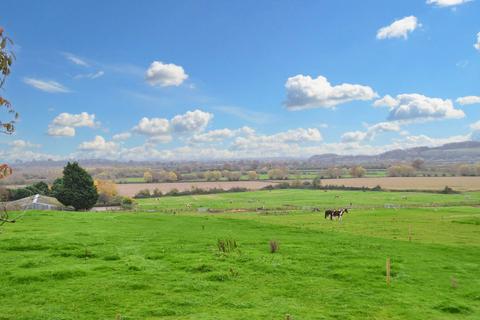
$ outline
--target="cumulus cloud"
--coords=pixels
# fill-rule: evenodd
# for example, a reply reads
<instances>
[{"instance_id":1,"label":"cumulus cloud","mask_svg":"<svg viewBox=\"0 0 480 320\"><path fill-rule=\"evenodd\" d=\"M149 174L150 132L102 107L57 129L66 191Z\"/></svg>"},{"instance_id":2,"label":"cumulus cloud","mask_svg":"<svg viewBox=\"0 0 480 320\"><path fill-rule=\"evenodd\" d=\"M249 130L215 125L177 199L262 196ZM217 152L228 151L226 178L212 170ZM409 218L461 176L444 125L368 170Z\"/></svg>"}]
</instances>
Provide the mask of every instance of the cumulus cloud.
<instances>
[{"instance_id":1,"label":"cumulus cloud","mask_svg":"<svg viewBox=\"0 0 480 320\"><path fill-rule=\"evenodd\" d=\"M359 142L367 140L373 140L377 134L384 132L400 132L401 130L400 124L396 122L381 122L367 128L367 130L363 131L353 131L344 133L341 138L342 142Z\"/></svg>"},{"instance_id":2,"label":"cumulus cloud","mask_svg":"<svg viewBox=\"0 0 480 320\"><path fill-rule=\"evenodd\" d=\"M36 148L40 147L40 145L32 143L31 142L20 139L18 139L8 143L8 145L12 147L13 148L17 149Z\"/></svg>"},{"instance_id":3,"label":"cumulus cloud","mask_svg":"<svg viewBox=\"0 0 480 320\"><path fill-rule=\"evenodd\" d=\"M163 118L149 118L145 117L141 119L137 125L133 128L133 132L143 135L150 137L147 142L152 144L159 143L168 143L173 139L172 134L185 135L191 135L198 134L205 129L213 117L213 114L196 109L196 110L187 112L181 115L177 115L170 120ZM206 137L197 137L200 139L209 139Z\"/></svg>"},{"instance_id":4,"label":"cumulus cloud","mask_svg":"<svg viewBox=\"0 0 480 320\"><path fill-rule=\"evenodd\" d=\"M477 34L477 41L474 45L474 48L478 50L479 52L480 50L480 32L478 33Z\"/></svg>"},{"instance_id":5,"label":"cumulus cloud","mask_svg":"<svg viewBox=\"0 0 480 320\"><path fill-rule=\"evenodd\" d=\"M95 127L95 114L88 114L87 112L83 112L79 114L62 113L55 117L51 124L58 126L81 127Z\"/></svg>"},{"instance_id":6,"label":"cumulus cloud","mask_svg":"<svg viewBox=\"0 0 480 320\"><path fill-rule=\"evenodd\" d=\"M59 127L49 126L47 133L50 136L56 136L71 137L75 136L76 131L75 130L74 128L70 127Z\"/></svg>"},{"instance_id":7,"label":"cumulus cloud","mask_svg":"<svg viewBox=\"0 0 480 320\"><path fill-rule=\"evenodd\" d=\"M151 136L156 136L169 134L170 128L170 124L168 120L163 118L150 118L144 117L139 121L138 125L133 128L134 131L140 134Z\"/></svg>"},{"instance_id":8,"label":"cumulus cloud","mask_svg":"<svg viewBox=\"0 0 480 320\"><path fill-rule=\"evenodd\" d=\"M271 156L284 154L285 155L290 155L294 149L298 150L300 145L305 144L318 142L322 142L322 136L319 130L315 128L298 128L270 135L259 135L254 132L250 132L249 136L241 136L236 138L232 144L231 149L241 153L250 154L250 158L255 154L260 154L264 153L263 158L267 155Z\"/></svg>"},{"instance_id":9,"label":"cumulus cloud","mask_svg":"<svg viewBox=\"0 0 480 320\"><path fill-rule=\"evenodd\" d=\"M191 133L200 131L204 130L209 123L213 118L213 114L196 109L197 110L191 111L187 111L185 114L176 116L170 121L173 132L178 133L191 132Z\"/></svg>"},{"instance_id":10,"label":"cumulus cloud","mask_svg":"<svg viewBox=\"0 0 480 320\"><path fill-rule=\"evenodd\" d=\"M431 4L440 7L446 7L455 6L459 5L464 4L471 1L472 0L427 0L426 4Z\"/></svg>"},{"instance_id":11,"label":"cumulus cloud","mask_svg":"<svg viewBox=\"0 0 480 320\"><path fill-rule=\"evenodd\" d=\"M474 131L480 131L480 121L476 121L478 122L473 123L470 125L470 129Z\"/></svg>"},{"instance_id":12,"label":"cumulus cloud","mask_svg":"<svg viewBox=\"0 0 480 320\"><path fill-rule=\"evenodd\" d=\"M332 86L326 78L322 76L315 78L309 76L297 75L287 79L285 86L287 93L286 105L289 110L299 110L313 108L333 108L339 104L357 100L370 100L378 96L373 89L367 86L346 83L334 86Z\"/></svg>"},{"instance_id":13,"label":"cumulus cloud","mask_svg":"<svg viewBox=\"0 0 480 320\"><path fill-rule=\"evenodd\" d=\"M24 83L25 83L39 90L50 93L65 93L70 91L70 90L61 84L55 81L49 80L45 80L30 78L24 78Z\"/></svg>"},{"instance_id":14,"label":"cumulus cloud","mask_svg":"<svg viewBox=\"0 0 480 320\"><path fill-rule=\"evenodd\" d=\"M115 134L112 139L115 141L123 141L127 140L131 137L131 133L129 132L122 132L124 133Z\"/></svg>"},{"instance_id":15,"label":"cumulus cloud","mask_svg":"<svg viewBox=\"0 0 480 320\"><path fill-rule=\"evenodd\" d=\"M96 135L93 141L87 141L80 144L79 147L80 150L91 151L106 151L104 150L112 151L119 147L118 146L115 142L107 142L102 136Z\"/></svg>"},{"instance_id":16,"label":"cumulus cloud","mask_svg":"<svg viewBox=\"0 0 480 320\"><path fill-rule=\"evenodd\" d=\"M199 134L194 135L191 139L190 142L195 143L206 143L222 141L226 139L231 138L235 136L235 131L227 128L223 129L212 130L205 133Z\"/></svg>"},{"instance_id":17,"label":"cumulus cloud","mask_svg":"<svg viewBox=\"0 0 480 320\"><path fill-rule=\"evenodd\" d=\"M421 27L421 23L418 23L418 19L414 16L410 16L394 21L393 23L378 30L377 35L377 39L402 38L407 39L409 33L413 32L417 27Z\"/></svg>"},{"instance_id":18,"label":"cumulus cloud","mask_svg":"<svg viewBox=\"0 0 480 320\"><path fill-rule=\"evenodd\" d=\"M462 118L466 115L463 111L455 108L451 100L445 100L438 98L432 98L417 94L400 94L394 98L387 96L374 102L374 105L378 107L381 106L385 106L390 108L390 113L387 120L394 121L430 120L435 119L455 119Z\"/></svg>"},{"instance_id":19,"label":"cumulus cloud","mask_svg":"<svg viewBox=\"0 0 480 320\"><path fill-rule=\"evenodd\" d=\"M95 122L95 115L84 112L78 114L62 113L57 116L53 120L49 125L47 133L51 136L75 136L75 128L80 127L94 127L96 123Z\"/></svg>"},{"instance_id":20,"label":"cumulus cloud","mask_svg":"<svg viewBox=\"0 0 480 320\"><path fill-rule=\"evenodd\" d=\"M183 67L173 64L165 64L160 61L154 61L147 70L145 74L145 78L146 82L153 86L167 87L170 86L178 86L182 84L188 77L183 68Z\"/></svg>"},{"instance_id":21,"label":"cumulus cloud","mask_svg":"<svg viewBox=\"0 0 480 320\"><path fill-rule=\"evenodd\" d=\"M390 150L396 148L394 147L401 148L409 148L423 146L428 146L432 147L439 146L450 143L458 142L462 142L470 140L470 134L465 135L461 135L453 136L445 138L433 138L426 135L414 135L405 137L403 140L399 140L395 141L393 145L389 146Z\"/></svg>"},{"instance_id":22,"label":"cumulus cloud","mask_svg":"<svg viewBox=\"0 0 480 320\"><path fill-rule=\"evenodd\" d=\"M456 99L456 102L461 105L467 105L476 104L480 104L480 96L464 96L466 97L461 97Z\"/></svg>"}]
</instances>

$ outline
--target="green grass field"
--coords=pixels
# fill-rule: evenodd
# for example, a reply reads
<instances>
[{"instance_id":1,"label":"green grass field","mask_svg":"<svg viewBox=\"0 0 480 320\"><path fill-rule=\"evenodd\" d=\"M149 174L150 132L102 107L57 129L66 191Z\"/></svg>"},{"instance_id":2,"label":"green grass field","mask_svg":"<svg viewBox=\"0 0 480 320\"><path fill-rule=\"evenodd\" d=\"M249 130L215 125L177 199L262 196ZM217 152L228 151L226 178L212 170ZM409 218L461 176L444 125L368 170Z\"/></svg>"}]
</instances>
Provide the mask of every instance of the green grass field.
<instances>
[{"instance_id":1,"label":"green grass field","mask_svg":"<svg viewBox=\"0 0 480 320\"><path fill-rule=\"evenodd\" d=\"M310 190L278 190L253 192L150 199L140 201L138 213L28 212L18 223L4 226L0 235L0 296L4 302L0 311L0 319L286 319L288 313L291 319L480 319L480 210L480 193L446 195L425 193L316 191ZM353 209L341 222L325 220L322 213L312 212L311 208L346 206L351 202ZM236 240L237 248L223 254L216 246L219 239ZM387 288L385 280L385 260L392 258L392 285ZM269 240L279 241L279 252L271 254L269 249ZM203 212L206 207L213 213Z\"/></svg>"}]
</instances>

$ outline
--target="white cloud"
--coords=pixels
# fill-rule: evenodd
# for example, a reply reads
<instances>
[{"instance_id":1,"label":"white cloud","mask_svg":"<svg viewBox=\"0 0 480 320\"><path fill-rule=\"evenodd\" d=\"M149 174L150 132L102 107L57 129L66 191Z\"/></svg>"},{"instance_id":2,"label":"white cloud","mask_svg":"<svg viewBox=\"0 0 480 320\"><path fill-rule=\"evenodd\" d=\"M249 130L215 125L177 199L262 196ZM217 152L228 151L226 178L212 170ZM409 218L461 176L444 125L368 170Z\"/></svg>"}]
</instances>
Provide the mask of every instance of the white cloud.
<instances>
[{"instance_id":1,"label":"white cloud","mask_svg":"<svg viewBox=\"0 0 480 320\"><path fill-rule=\"evenodd\" d=\"M137 133L149 136L154 136L165 135L169 134L170 128L170 124L168 120L163 118L151 118L151 119L144 117L140 121L133 129Z\"/></svg>"},{"instance_id":2,"label":"white cloud","mask_svg":"<svg viewBox=\"0 0 480 320\"><path fill-rule=\"evenodd\" d=\"M326 77L320 76L314 79L309 76L297 75L287 79L285 86L287 93L286 105L289 110L299 110L313 108L334 108L336 105L356 100L370 100L378 96L373 89L367 86L346 83L334 86L330 84Z\"/></svg>"},{"instance_id":3,"label":"white cloud","mask_svg":"<svg viewBox=\"0 0 480 320\"><path fill-rule=\"evenodd\" d=\"M478 122L473 123L470 125L470 129L474 131L480 131L480 121L476 121Z\"/></svg>"},{"instance_id":4,"label":"white cloud","mask_svg":"<svg viewBox=\"0 0 480 320\"><path fill-rule=\"evenodd\" d=\"M65 52L67 53L64 53L65 58L69 60L71 62L77 65L85 67L89 67L89 64L83 59L73 54L69 53Z\"/></svg>"},{"instance_id":5,"label":"white cloud","mask_svg":"<svg viewBox=\"0 0 480 320\"><path fill-rule=\"evenodd\" d=\"M431 4L440 7L444 7L455 6L459 5L464 4L471 1L472 0L427 0L426 4Z\"/></svg>"},{"instance_id":6,"label":"white cloud","mask_svg":"<svg viewBox=\"0 0 480 320\"><path fill-rule=\"evenodd\" d=\"M108 142L101 136L97 136L91 141L87 141L80 144L79 147L80 150L91 151L112 151L118 148L118 145L114 142Z\"/></svg>"},{"instance_id":7,"label":"white cloud","mask_svg":"<svg viewBox=\"0 0 480 320\"><path fill-rule=\"evenodd\" d=\"M47 134L51 136L58 136L71 137L75 136L76 131L75 130L74 128L70 127L55 127L49 126L48 131L47 129Z\"/></svg>"},{"instance_id":8,"label":"white cloud","mask_svg":"<svg viewBox=\"0 0 480 320\"><path fill-rule=\"evenodd\" d=\"M367 140L373 140L377 134L385 132L400 132L401 128L399 123L395 122L381 122L367 128L367 131L353 131L344 133L341 138L342 142L359 142Z\"/></svg>"},{"instance_id":9,"label":"white cloud","mask_svg":"<svg viewBox=\"0 0 480 320\"><path fill-rule=\"evenodd\" d=\"M147 141L148 144L163 144L171 142L173 139L174 138L170 135L161 135L157 136L154 136L150 137Z\"/></svg>"},{"instance_id":10,"label":"white cloud","mask_svg":"<svg viewBox=\"0 0 480 320\"><path fill-rule=\"evenodd\" d=\"M55 81L47 80L43 80L31 78L24 78L24 82L29 85L37 89L45 92L54 93L65 93L70 91L69 89L65 87L61 84Z\"/></svg>"},{"instance_id":11,"label":"white cloud","mask_svg":"<svg viewBox=\"0 0 480 320\"><path fill-rule=\"evenodd\" d=\"M52 120L52 125L58 126L81 127L95 127L95 114L88 114L87 112L83 112L79 114L62 113L55 117L53 121Z\"/></svg>"},{"instance_id":12,"label":"white cloud","mask_svg":"<svg viewBox=\"0 0 480 320\"><path fill-rule=\"evenodd\" d=\"M68 136L70 137L75 136L75 128L80 127L94 127L96 123L95 122L95 115L84 112L78 114L62 113L55 117L49 126L47 133L51 136Z\"/></svg>"},{"instance_id":13,"label":"white cloud","mask_svg":"<svg viewBox=\"0 0 480 320\"><path fill-rule=\"evenodd\" d=\"M461 97L456 99L456 102L461 105L467 105L476 104L480 104L480 96L464 96L466 97Z\"/></svg>"},{"instance_id":14,"label":"white cloud","mask_svg":"<svg viewBox=\"0 0 480 320\"><path fill-rule=\"evenodd\" d=\"M430 120L435 119L455 119L462 118L466 115L463 111L455 108L451 100L445 100L438 98L432 98L417 94L401 94L396 96L396 98L388 97L390 98L385 97L374 102L374 106L386 106L390 108L390 113L387 120L394 121Z\"/></svg>"},{"instance_id":15,"label":"white cloud","mask_svg":"<svg viewBox=\"0 0 480 320\"><path fill-rule=\"evenodd\" d=\"M385 95L384 97L375 101L373 105L375 107L384 107L384 106L388 107L393 108L398 105L398 104L397 100L389 95Z\"/></svg>"},{"instance_id":16,"label":"white cloud","mask_svg":"<svg viewBox=\"0 0 480 320\"><path fill-rule=\"evenodd\" d=\"M235 131L227 128L223 129L212 130L205 133L200 134L196 134L191 138L190 142L195 143L205 143L222 141L226 139L231 138L235 136Z\"/></svg>"},{"instance_id":17,"label":"white cloud","mask_svg":"<svg viewBox=\"0 0 480 320\"><path fill-rule=\"evenodd\" d=\"M252 132L247 136L237 137L232 144L231 149L247 157L254 157L254 155L260 155L260 157L273 156L285 156L291 155L292 151L299 149L301 144L317 143L322 141L322 136L319 130L315 128L298 128L270 135L258 135Z\"/></svg>"},{"instance_id":18,"label":"white cloud","mask_svg":"<svg viewBox=\"0 0 480 320\"><path fill-rule=\"evenodd\" d=\"M147 70L145 75L145 79L150 85L155 86L165 87L170 86L178 86L182 84L188 77L183 68L174 64L165 64L159 61L154 61Z\"/></svg>"},{"instance_id":19,"label":"white cloud","mask_svg":"<svg viewBox=\"0 0 480 320\"><path fill-rule=\"evenodd\" d=\"M213 114L196 109L196 110L192 111L188 111L184 114L175 116L170 122L171 123L172 131L176 133L191 133L198 132L204 130L209 123L213 118Z\"/></svg>"},{"instance_id":20,"label":"white cloud","mask_svg":"<svg viewBox=\"0 0 480 320\"><path fill-rule=\"evenodd\" d=\"M426 135L407 136L403 140L399 140L395 141L393 145L389 146L390 150L397 148L409 148L423 146L427 146L432 147L439 146L450 143L458 142L462 142L470 140L470 134L465 135L461 135L453 136L445 138L433 138Z\"/></svg>"},{"instance_id":21,"label":"white cloud","mask_svg":"<svg viewBox=\"0 0 480 320\"><path fill-rule=\"evenodd\" d=\"M341 137L342 142L348 142L346 143L353 142L358 142L363 141L366 139L367 133L362 131L351 131L343 134Z\"/></svg>"},{"instance_id":22,"label":"white cloud","mask_svg":"<svg viewBox=\"0 0 480 320\"><path fill-rule=\"evenodd\" d=\"M117 134L116 133L113 137L113 140L116 141L123 141L127 140L131 137L131 133L129 132L125 132Z\"/></svg>"},{"instance_id":23,"label":"white cloud","mask_svg":"<svg viewBox=\"0 0 480 320\"><path fill-rule=\"evenodd\" d=\"M319 130L315 128L306 128L308 129L301 128L290 130L283 132L271 136L273 140L289 143L292 142L296 142L300 143L305 142L318 142L323 140L322 136Z\"/></svg>"},{"instance_id":24,"label":"white cloud","mask_svg":"<svg viewBox=\"0 0 480 320\"><path fill-rule=\"evenodd\" d=\"M16 149L37 148L41 146L24 140L19 139L8 143L9 145L10 146Z\"/></svg>"},{"instance_id":25,"label":"white cloud","mask_svg":"<svg viewBox=\"0 0 480 320\"><path fill-rule=\"evenodd\" d=\"M136 133L150 137L148 138L147 143L152 144L163 143L167 143L173 140L172 134L187 135L199 134L206 128L213 116L213 114L196 109L198 110L188 111L185 114L177 115L170 120L163 118L150 118L144 117L139 122L132 130ZM199 137L200 140L208 138L205 137Z\"/></svg>"},{"instance_id":26,"label":"white cloud","mask_svg":"<svg viewBox=\"0 0 480 320\"><path fill-rule=\"evenodd\" d=\"M415 16L409 16L395 21L391 24L378 30L377 35L377 39L399 38L402 37L407 40L408 34L414 31L418 27L422 27Z\"/></svg>"},{"instance_id":27,"label":"white cloud","mask_svg":"<svg viewBox=\"0 0 480 320\"><path fill-rule=\"evenodd\" d=\"M474 48L478 50L479 52L480 50L480 32L478 33L477 34L477 41L474 45Z\"/></svg>"},{"instance_id":28,"label":"white cloud","mask_svg":"<svg viewBox=\"0 0 480 320\"><path fill-rule=\"evenodd\" d=\"M105 72L101 70L99 71L94 73L80 74L77 75L73 78L78 79L86 78L89 79L96 79L102 77L105 73Z\"/></svg>"}]
</instances>

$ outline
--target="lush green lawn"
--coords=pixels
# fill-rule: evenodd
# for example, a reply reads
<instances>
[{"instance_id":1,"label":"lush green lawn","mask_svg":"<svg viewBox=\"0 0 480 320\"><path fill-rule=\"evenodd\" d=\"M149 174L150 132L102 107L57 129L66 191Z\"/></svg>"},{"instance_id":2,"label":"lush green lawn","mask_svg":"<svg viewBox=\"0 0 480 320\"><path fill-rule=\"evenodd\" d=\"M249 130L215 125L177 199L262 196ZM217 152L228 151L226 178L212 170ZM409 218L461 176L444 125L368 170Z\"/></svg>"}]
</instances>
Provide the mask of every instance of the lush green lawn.
<instances>
[{"instance_id":1,"label":"lush green lawn","mask_svg":"<svg viewBox=\"0 0 480 320\"><path fill-rule=\"evenodd\" d=\"M295 319L480 319L480 213L477 207L461 205L479 203L480 194L440 195L417 193L339 192L281 190L274 191L153 199L142 201L142 209L169 208L160 212L114 213L30 212L16 224L5 226L0 235L0 297L4 303L0 309L0 319L114 319L118 314L123 319L284 319L288 313ZM306 207L340 205L341 198L359 205L340 222L325 220L322 213L313 213ZM199 213L196 208L203 207L222 209L256 208L259 204L266 209L258 212L241 212ZM228 254L217 250L217 239L235 239L239 247ZM385 285L385 261L388 256L392 261L392 286ZM447 204L452 207L416 208L421 202ZM400 203L413 208L395 209L383 208L384 203ZM269 253L269 240L277 240L280 248L276 254Z\"/></svg>"},{"instance_id":2,"label":"lush green lawn","mask_svg":"<svg viewBox=\"0 0 480 320\"><path fill-rule=\"evenodd\" d=\"M252 209L261 208L283 210L309 210L315 207L321 208L344 207L363 208L403 207L434 206L450 206L480 204L480 192L474 192L448 195L419 192L374 192L352 191L333 191L290 189L282 190L247 192L217 194L198 196L199 195L189 196L156 198L139 200L141 210L165 210L174 209L178 212L195 210L197 208L226 209Z\"/></svg>"}]
</instances>

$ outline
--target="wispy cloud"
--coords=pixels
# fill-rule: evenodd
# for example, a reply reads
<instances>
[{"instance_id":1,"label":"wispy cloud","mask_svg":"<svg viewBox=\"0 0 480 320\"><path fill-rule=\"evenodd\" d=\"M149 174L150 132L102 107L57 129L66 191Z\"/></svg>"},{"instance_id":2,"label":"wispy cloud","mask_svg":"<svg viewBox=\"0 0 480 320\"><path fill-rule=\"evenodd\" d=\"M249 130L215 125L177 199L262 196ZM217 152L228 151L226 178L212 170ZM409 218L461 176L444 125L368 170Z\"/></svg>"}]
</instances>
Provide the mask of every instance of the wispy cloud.
<instances>
[{"instance_id":1,"label":"wispy cloud","mask_svg":"<svg viewBox=\"0 0 480 320\"><path fill-rule=\"evenodd\" d=\"M237 117L251 123L264 124L272 121L275 119L274 115L267 113L248 110L243 108L232 106L216 106L211 109L227 114Z\"/></svg>"},{"instance_id":2,"label":"wispy cloud","mask_svg":"<svg viewBox=\"0 0 480 320\"><path fill-rule=\"evenodd\" d=\"M93 73L79 74L73 77L76 79L85 79L83 78L92 79L96 79L102 77L105 73L104 71L100 70L100 71Z\"/></svg>"},{"instance_id":3,"label":"wispy cloud","mask_svg":"<svg viewBox=\"0 0 480 320\"><path fill-rule=\"evenodd\" d=\"M54 93L63 93L70 92L70 90L61 84L55 81L51 80L45 80L30 78L26 77L28 78L24 78L24 82L29 85L37 89L45 92Z\"/></svg>"},{"instance_id":4,"label":"wispy cloud","mask_svg":"<svg viewBox=\"0 0 480 320\"><path fill-rule=\"evenodd\" d=\"M90 66L84 59L77 56L71 53L65 52L63 54L66 59L75 64L81 66L85 67L89 67Z\"/></svg>"}]
</instances>

